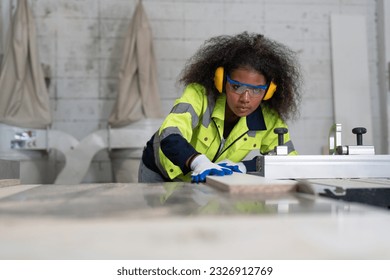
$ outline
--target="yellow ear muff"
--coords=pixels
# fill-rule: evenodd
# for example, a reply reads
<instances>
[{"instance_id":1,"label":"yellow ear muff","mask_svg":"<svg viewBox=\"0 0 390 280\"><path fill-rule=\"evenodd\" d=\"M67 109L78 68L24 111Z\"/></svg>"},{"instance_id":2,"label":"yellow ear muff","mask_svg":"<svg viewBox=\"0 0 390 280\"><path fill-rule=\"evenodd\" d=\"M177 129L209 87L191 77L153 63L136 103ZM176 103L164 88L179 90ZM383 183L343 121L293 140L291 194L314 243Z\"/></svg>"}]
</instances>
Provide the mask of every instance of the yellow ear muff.
<instances>
[{"instance_id":1,"label":"yellow ear muff","mask_svg":"<svg viewBox=\"0 0 390 280\"><path fill-rule=\"evenodd\" d=\"M275 92L277 87L275 83L272 80L271 82L263 99L263 100L267 100L271 98Z\"/></svg>"},{"instance_id":2,"label":"yellow ear muff","mask_svg":"<svg viewBox=\"0 0 390 280\"><path fill-rule=\"evenodd\" d=\"M218 67L215 72L214 81L215 86L218 91L218 92L222 93L223 91L225 78L224 75L224 68L222 67Z\"/></svg>"}]
</instances>

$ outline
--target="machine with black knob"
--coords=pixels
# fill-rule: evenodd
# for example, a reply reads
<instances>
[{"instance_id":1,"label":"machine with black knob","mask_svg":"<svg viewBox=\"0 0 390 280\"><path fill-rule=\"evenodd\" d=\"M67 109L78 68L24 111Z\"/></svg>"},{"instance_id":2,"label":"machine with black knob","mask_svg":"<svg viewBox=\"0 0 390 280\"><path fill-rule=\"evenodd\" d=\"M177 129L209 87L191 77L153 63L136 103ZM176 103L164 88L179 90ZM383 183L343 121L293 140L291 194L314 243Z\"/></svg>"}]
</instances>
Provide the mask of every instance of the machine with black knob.
<instances>
[{"instance_id":1,"label":"machine with black knob","mask_svg":"<svg viewBox=\"0 0 390 280\"><path fill-rule=\"evenodd\" d=\"M357 145L359 146L363 145L363 139L362 135L366 133L367 132L366 128L362 127L357 127L353 129L352 128L352 133L356 135L357 137Z\"/></svg>"},{"instance_id":2,"label":"machine with black knob","mask_svg":"<svg viewBox=\"0 0 390 280\"><path fill-rule=\"evenodd\" d=\"M336 152L332 154L343 155L373 155L375 154L375 150L374 146L371 146L363 145L363 134L367 133L367 129L363 127L356 127L352 129L352 133L356 135L356 139L357 143L356 145L341 145L341 144L336 147L335 151ZM328 150L331 151L331 149Z\"/></svg>"},{"instance_id":3,"label":"machine with black knob","mask_svg":"<svg viewBox=\"0 0 390 280\"><path fill-rule=\"evenodd\" d=\"M284 142L284 135L289 131L285 128L277 128L273 130L278 136L278 144L269 154L256 156L256 171L250 173L263 177L277 179L302 179L367 178L390 178L390 155L381 154L376 156L374 146L364 145L363 136L368 130L364 127L356 127L352 129L352 133L356 135L356 145L342 145L341 137L342 135L342 124L335 124L330 128L329 141L329 155L299 155L289 156L287 146Z\"/></svg>"},{"instance_id":4,"label":"machine with black knob","mask_svg":"<svg viewBox=\"0 0 390 280\"><path fill-rule=\"evenodd\" d=\"M278 155L288 155L288 148L285 144L284 146L284 136L288 131L288 129L283 127L279 127L274 129L274 133L278 135L278 144L274 149L275 154Z\"/></svg>"}]
</instances>

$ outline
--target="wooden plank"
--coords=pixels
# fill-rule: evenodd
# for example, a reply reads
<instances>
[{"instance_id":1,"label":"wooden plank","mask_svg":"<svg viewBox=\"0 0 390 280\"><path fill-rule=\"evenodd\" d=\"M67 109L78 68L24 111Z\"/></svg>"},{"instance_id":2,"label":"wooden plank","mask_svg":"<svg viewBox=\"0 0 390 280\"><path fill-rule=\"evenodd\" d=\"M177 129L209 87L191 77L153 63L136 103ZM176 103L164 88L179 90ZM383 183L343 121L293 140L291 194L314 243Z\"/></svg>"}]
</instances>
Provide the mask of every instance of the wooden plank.
<instances>
[{"instance_id":1,"label":"wooden plank","mask_svg":"<svg viewBox=\"0 0 390 280\"><path fill-rule=\"evenodd\" d=\"M279 180L266 178L259 176L254 175L237 173L233 173L232 175L226 176L206 176L206 184L213 187L217 188L221 190L233 193L272 193L287 192L296 191L298 186L298 182L294 180Z\"/></svg>"},{"instance_id":2,"label":"wooden plank","mask_svg":"<svg viewBox=\"0 0 390 280\"><path fill-rule=\"evenodd\" d=\"M367 131L363 138L363 145L373 145L373 130L371 108L371 98L369 81L368 46L366 24L366 17L359 15L337 15L333 14L331 17L331 39L332 61L333 88L334 102L334 122L342 124L342 145L356 145L356 136L351 132L354 127L366 127Z\"/></svg>"}]
</instances>

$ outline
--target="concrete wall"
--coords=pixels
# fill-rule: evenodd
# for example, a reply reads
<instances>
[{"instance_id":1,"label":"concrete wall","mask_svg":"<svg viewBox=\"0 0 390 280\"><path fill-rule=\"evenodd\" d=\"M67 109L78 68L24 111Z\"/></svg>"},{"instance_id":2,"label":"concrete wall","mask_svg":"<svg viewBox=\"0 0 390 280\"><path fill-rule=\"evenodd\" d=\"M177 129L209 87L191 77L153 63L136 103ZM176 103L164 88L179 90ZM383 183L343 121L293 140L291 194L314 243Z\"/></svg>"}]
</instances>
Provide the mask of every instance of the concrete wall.
<instances>
[{"instance_id":1,"label":"concrete wall","mask_svg":"<svg viewBox=\"0 0 390 280\"><path fill-rule=\"evenodd\" d=\"M333 120L330 35L329 14L357 14L366 16L369 51L370 93L372 100L373 123L377 124L380 117L379 91L378 86L376 23L376 1L361 0L201 0L142 0L153 30L158 70L158 80L164 113L168 114L174 99L181 95L181 89L175 85L176 80L185 62L204 41L211 36L222 34L232 34L243 31L258 32L282 42L298 52L305 80L300 119L290 124L290 130L297 149L302 154L320 154L327 145L328 132ZM29 0L30 5L36 18L41 62L50 65L52 75L50 91L54 121L53 128L67 132L79 139L98 129L105 128L116 96L119 66L122 50L123 38L136 5L136 0ZM105 182L112 181L110 163L106 152L101 152L95 157L84 182ZM380 147L387 135L381 135L379 124L373 132L375 141L374 145ZM15 5L16 0L1 0L4 15L4 7ZM60 160L62 156L52 154Z\"/></svg>"}]
</instances>

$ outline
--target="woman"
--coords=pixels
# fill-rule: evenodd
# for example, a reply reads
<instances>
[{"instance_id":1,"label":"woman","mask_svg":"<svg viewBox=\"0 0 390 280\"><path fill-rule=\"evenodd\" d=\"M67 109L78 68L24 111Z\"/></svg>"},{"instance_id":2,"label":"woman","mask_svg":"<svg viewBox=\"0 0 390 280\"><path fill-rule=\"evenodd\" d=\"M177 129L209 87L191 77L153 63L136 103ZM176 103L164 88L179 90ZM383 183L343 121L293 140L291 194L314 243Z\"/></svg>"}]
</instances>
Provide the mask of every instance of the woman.
<instances>
[{"instance_id":1,"label":"woman","mask_svg":"<svg viewBox=\"0 0 390 280\"><path fill-rule=\"evenodd\" d=\"M263 155L271 152L278 143L278 136L273 132L274 128L282 127L287 128L285 120L296 116L299 100L300 76L293 52L286 47L259 34L250 34L245 32L234 36L220 36L212 38L203 45L188 62L184 69L180 80L185 86L183 95L175 101L173 108L159 129L148 142L144 150L139 172L139 182L191 181L196 182L204 182L207 175L229 175L233 172L245 172L255 171L255 159L242 161L251 150L259 150ZM287 132L284 138L290 155L297 154Z\"/></svg>"}]
</instances>

